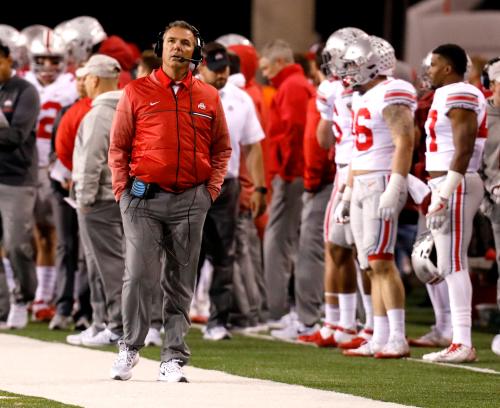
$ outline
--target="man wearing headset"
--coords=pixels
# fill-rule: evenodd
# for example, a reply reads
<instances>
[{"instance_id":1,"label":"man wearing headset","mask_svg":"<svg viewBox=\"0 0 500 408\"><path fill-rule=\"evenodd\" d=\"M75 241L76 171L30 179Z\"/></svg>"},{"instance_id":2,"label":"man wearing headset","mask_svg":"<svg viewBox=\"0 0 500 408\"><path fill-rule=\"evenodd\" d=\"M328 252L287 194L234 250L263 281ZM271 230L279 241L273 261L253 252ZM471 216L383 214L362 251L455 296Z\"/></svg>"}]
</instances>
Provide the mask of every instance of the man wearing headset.
<instances>
[{"instance_id":1,"label":"man wearing headset","mask_svg":"<svg viewBox=\"0 0 500 408\"><path fill-rule=\"evenodd\" d=\"M162 57L162 66L146 77L135 80L125 87L123 95L118 104L111 132L109 163L112 173L114 194L120 204L126 241L126 262L122 296L124 331L118 356L111 370L111 377L118 380L129 380L132 375L132 369L139 361L138 350L143 346L150 322L152 291L160 280L164 298L163 305L165 337L162 350L159 380L170 382L187 382L181 368L187 362L191 353L184 340L190 325L188 314L195 283L203 226L208 209L219 194L231 153L230 140L219 94L215 88L193 77L191 69L201 61L202 41L197 29L184 21L174 21L168 25L155 47L158 55Z\"/></svg>"}]
</instances>

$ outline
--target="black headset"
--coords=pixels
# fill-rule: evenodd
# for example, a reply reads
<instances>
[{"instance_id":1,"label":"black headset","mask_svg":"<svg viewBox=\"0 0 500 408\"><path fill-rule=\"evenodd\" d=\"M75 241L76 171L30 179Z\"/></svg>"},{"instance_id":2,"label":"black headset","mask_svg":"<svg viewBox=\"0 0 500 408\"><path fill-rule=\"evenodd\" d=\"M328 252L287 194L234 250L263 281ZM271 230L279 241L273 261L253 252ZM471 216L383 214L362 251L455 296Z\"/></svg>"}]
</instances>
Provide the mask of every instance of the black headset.
<instances>
[{"instance_id":1,"label":"black headset","mask_svg":"<svg viewBox=\"0 0 500 408\"><path fill-rule=\"evenodd\" d=\"M195 67L201 63L203 58L202 53L202 49L204 45L204 42L198 30L194 26L190 25L190 29L193 33L195 37L195 45L192 56L191 58L184 58L189 61L195 65ZM161 58L163 51L163 43L165 31L161 31L158 35L157 40L154 46L154 51L157 57Z\"/></svg>"},{"instance_id":2,"label":"black headset","mask_svg":"<svg viewBox=\"0 0 500 408\"><path fill-rule=\"evenodd\" d=\"M487 62L484 67L481 74L481 84L482 84L484 88L489 89L491 80L489 77L489 73L488 72L490 67L495 63L500 61L500 57L495 57Z\"/></svg>"}]
</instances>

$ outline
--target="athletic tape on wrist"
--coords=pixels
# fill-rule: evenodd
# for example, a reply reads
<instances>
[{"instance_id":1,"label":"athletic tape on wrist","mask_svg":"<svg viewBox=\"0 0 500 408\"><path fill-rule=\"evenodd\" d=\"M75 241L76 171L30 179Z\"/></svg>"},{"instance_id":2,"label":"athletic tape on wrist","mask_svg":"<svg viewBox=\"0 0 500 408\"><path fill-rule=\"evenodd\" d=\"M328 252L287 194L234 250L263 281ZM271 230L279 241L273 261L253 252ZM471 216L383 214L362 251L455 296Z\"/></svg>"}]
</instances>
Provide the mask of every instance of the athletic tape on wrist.
<instances>
[{"instance_id":1,"label":"athletic tape on wrist","mask_svg":"<svg viewBox=\"0 0 500 408\"><path fill-rule=\"evenodd\" d=\"M439 196L447 200L448 200L455 191L462 181L464 177L462 174L452 170L449 170L445 180L440 187Z\"/></svg>"}]
</instances>

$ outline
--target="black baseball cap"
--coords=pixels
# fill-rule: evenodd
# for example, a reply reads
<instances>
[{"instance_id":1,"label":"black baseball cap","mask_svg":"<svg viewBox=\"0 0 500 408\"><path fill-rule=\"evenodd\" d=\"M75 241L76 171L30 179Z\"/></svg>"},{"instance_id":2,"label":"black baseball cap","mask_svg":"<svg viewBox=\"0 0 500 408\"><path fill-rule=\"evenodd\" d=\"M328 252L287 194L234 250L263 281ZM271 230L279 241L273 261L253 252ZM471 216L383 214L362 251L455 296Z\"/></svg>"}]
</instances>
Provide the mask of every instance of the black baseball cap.
<instances>
[{"instance_id":1,"label":"black baseball cap","mask_svg":"<svg viewBox=\"0 0 500 408\"><path fill-rule=\"evenodd\" d=\"M203 60L207 67L212 71L219 71L225 68L230 65L230 61L227 50L223 45L216 42L211 42L206 44L203 48Z\"/></svg>"}]
</instances>

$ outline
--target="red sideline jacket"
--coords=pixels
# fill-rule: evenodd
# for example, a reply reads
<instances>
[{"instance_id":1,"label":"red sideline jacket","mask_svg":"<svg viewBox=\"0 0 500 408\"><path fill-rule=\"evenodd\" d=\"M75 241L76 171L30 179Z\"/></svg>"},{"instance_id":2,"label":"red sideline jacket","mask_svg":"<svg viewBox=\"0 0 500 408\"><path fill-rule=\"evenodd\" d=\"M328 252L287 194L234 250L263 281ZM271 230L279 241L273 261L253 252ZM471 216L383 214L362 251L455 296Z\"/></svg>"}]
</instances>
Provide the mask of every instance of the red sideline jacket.
<instances>
[{"instance_id":1,"label":"red sideline jacket","mask_svg":"<svg viewBox=\"0 0 500 408\"><path fill-rule=\"evenodd\" d=\"M86 114L91 108L92 99L85 97L75 102L64 114L58 126L55 141L55 149L58 158L67 169L72 170L72 165L73 153L77 131L81 121Z\"/></svg>"},{"instance_id":2,"label":"red sideline jacket","mask_svg":"<svg viewBox=\"0 0 500 408\"><path fill-rule=\"evenodd\" d=\"M297 177L303 177L304 166L303 147L303 139L306 120L307 105L309 100L315 93L314 87L307 81L302 68L299 64L292 64L282 69L271 81L277 91L273 98L269 114L268 130L270 157L270 171L272 175L279 174L284 181L291 181Z\"/></svg>"},{"instance_id":3,"label":"red sideline jacket","mask_svg":"<svg viewBox=\"0 0 500 408\"><path fill-rule=\"evenodd\" d=\"M329 149L325 149L320 146L317 140L316 133L317 127L320 120L320 115L316 107L316 98L314 96L310 98L307 109L307 118L304 136L304 190L311 192L315 192L325 185L332 184L335 176L335 165Z\"/></svg>"},{"instance_id":4,"label":"red sideline jacket","mask_svg":"<svg viewBox=\"0 0 500 408\"><path fill-rule=\"evenodd\" d=\"M219 95L215 88L193 77L191 72L180 82L177 94L172 89L173 82L160 68L148 76L133 81L124 88L124 92L118 104L111 130L108 162L112 173L113 190L117 201L127 186L130 177L135 176L148 183L156 183L165 191L179 193L202 183L206 184L213 201L217 198L227 170L227 166L231 153L230 139Z\"/></svg>"}]
</instances>

